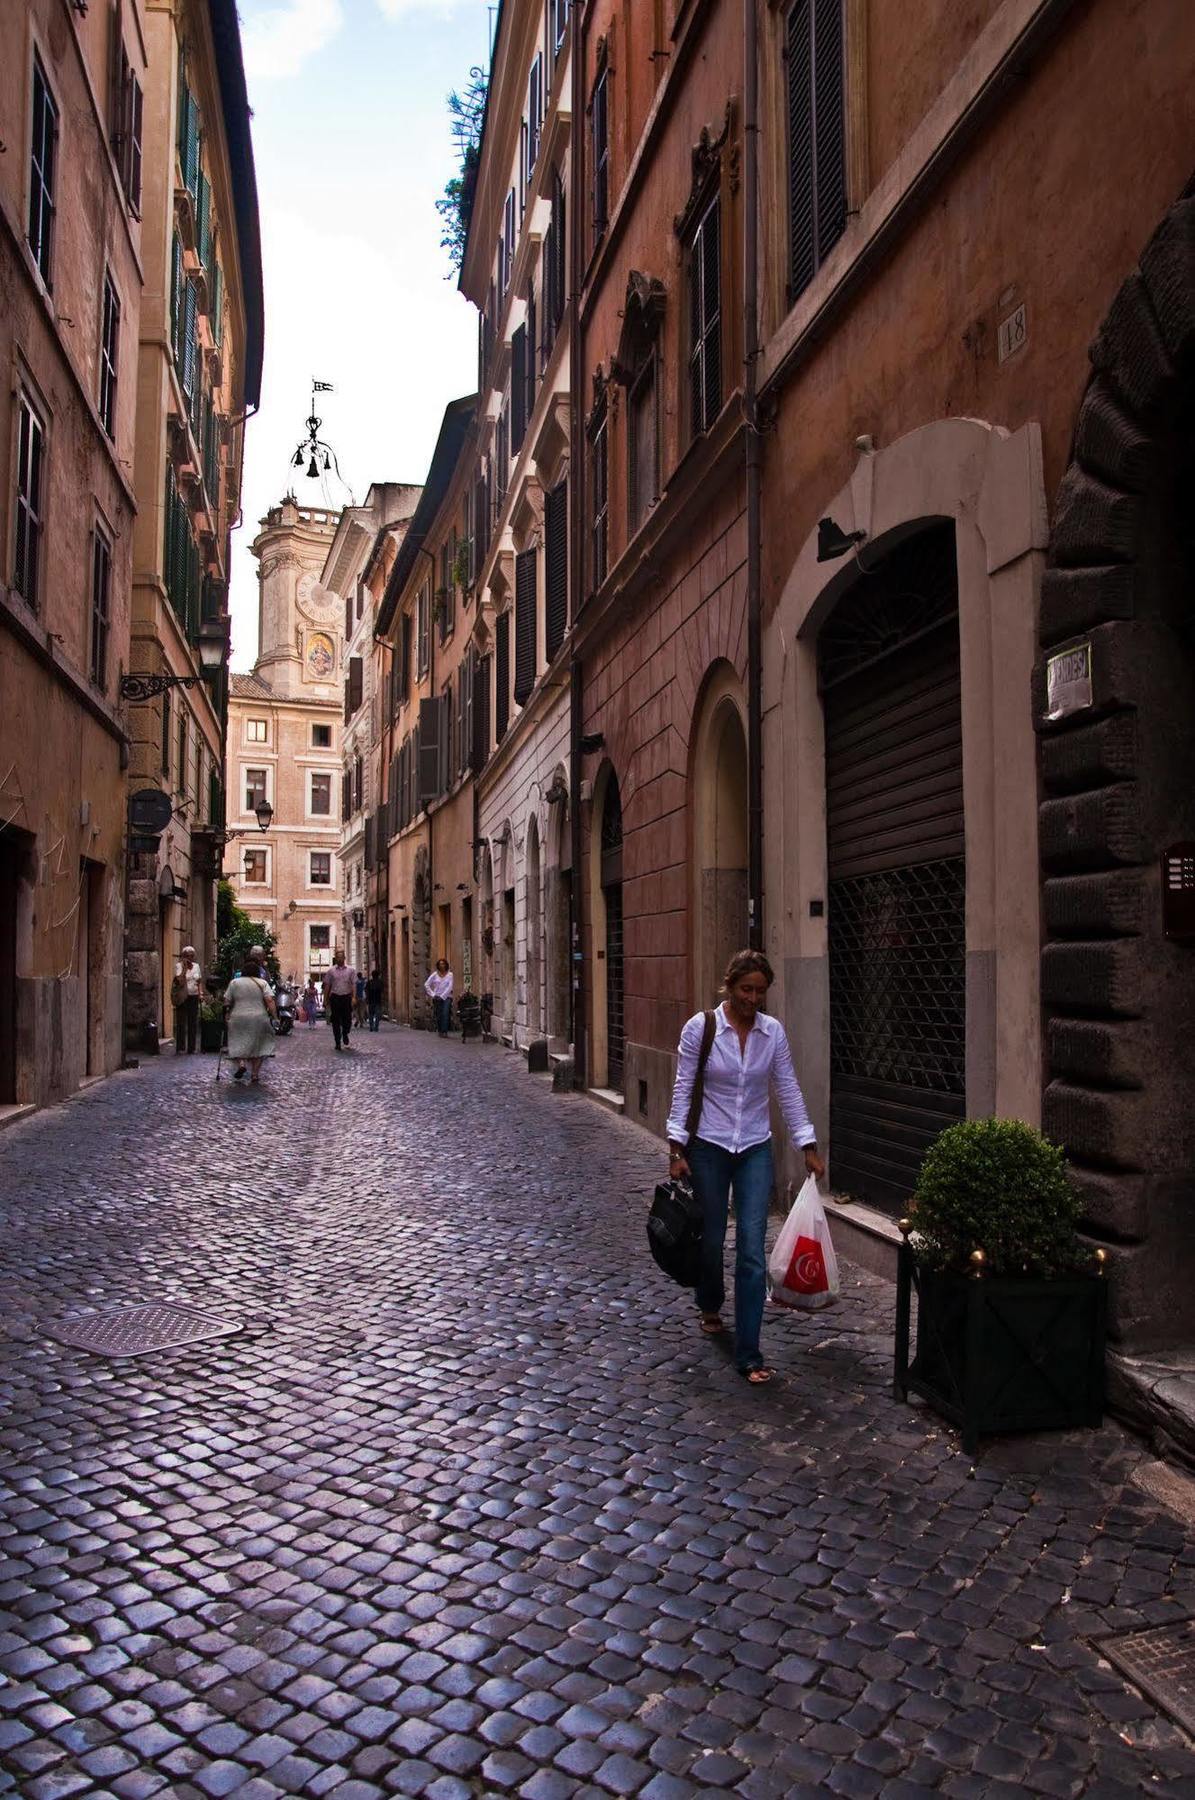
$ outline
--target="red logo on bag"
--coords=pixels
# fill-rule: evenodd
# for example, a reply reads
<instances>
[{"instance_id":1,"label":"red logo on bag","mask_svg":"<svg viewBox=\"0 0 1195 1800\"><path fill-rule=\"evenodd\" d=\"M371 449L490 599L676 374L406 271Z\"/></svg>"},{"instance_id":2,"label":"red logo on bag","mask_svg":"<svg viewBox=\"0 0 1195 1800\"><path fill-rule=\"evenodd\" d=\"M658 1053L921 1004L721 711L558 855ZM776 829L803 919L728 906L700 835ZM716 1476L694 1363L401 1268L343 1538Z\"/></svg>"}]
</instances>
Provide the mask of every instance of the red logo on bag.
<instances>
[{"instance_id":1,"label":"red logo on bag","mask_svg":"<svg viewBox=\"0 0 1195 1800\"><path fill-rule=\"evenodd\" d=\"M829 1283L822 1246L817 1240L799 1235L783 1283L784 1288L793 1292L811 1295L828 1291Z\"/></svg>"}]
</instances>

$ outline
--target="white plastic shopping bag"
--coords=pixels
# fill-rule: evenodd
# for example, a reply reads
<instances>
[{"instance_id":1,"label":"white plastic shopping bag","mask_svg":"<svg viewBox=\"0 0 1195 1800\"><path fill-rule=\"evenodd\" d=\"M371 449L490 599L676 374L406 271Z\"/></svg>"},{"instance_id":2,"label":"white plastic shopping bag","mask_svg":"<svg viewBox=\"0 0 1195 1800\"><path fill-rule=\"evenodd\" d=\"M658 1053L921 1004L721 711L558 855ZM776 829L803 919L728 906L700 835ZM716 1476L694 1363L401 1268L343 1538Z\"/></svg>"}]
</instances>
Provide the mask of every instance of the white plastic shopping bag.
<instances>
[{"instance_id":1,"label":"white plastic shopping bag","mask_svg":"<svg viewBox=\"0 0 1195 1800\"><path fill-rule=\"evenodd\" d=\"M833 1303L839 1293L839 1278L836 1258L815 1179L809 1175L801 1188L774 1245L769 1262L773 1300L797 1309L814 1311Z\"/></svg>"}]
</instances>

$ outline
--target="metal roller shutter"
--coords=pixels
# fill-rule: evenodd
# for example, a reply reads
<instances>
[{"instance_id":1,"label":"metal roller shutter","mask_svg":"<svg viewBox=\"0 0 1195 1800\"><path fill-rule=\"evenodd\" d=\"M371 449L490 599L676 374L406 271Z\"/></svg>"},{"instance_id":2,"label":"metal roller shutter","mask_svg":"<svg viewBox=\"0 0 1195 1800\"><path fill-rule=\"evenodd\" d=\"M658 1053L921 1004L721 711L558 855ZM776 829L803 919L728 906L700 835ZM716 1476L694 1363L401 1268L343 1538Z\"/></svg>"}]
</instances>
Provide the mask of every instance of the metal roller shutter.
<instances>
[{"instance_id":1,"label":"metal roller shutter","mask_svg":"<svg viewBox=\"0 0 1195 1800\"><path fill-rule=\"evenodd\" d=\"M819 642L825 715L831 1040L831 1134L835 1188L892 1210L906 1202L928 1143L965 1112L965 876L960 677L954 530L937 526L902 544L840 601Z\"/></svg>"}]
</instances>

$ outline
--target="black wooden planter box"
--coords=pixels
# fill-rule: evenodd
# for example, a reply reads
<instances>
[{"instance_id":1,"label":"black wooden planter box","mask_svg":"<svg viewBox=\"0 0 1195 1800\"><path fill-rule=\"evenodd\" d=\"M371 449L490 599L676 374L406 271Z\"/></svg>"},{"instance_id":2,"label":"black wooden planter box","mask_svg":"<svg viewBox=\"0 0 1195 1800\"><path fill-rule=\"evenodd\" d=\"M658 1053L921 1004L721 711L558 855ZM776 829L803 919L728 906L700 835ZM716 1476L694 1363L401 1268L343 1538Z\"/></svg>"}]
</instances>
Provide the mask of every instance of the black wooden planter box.
<instances>
[{"instance_id":1,"label":"black wooden planter box","mask_svg":"<svg viewBox=\"0 0 1195 1800\"><path fill-rule=\"evenodd\" d=\"M200 1035L200 1049L204 1052L218 1052L224 1040L225 1020L208 1020L201 1018L199 1023Z\"/></svg>"},{"instance_id":2,"label":"black wooden planter box","mask_svg":"<svg viewBox=\"0 0 1195 1800\"><path fill-rule=\"evenodd\" d=\"M907 1241L899 1248L894 1389L897 1400L907 1400L910 1390L928 1401L943 1416L961 1428L964 1452L974 1454L981 1434L1097 1426L1102 1422L1107 1285L1103 1277L1083 1275L1052 1278L974 1278L920 1268ZM911 1298L915 1291L918 1300L916 1352L909 1360Z\"/></svg>"}]
</instances>

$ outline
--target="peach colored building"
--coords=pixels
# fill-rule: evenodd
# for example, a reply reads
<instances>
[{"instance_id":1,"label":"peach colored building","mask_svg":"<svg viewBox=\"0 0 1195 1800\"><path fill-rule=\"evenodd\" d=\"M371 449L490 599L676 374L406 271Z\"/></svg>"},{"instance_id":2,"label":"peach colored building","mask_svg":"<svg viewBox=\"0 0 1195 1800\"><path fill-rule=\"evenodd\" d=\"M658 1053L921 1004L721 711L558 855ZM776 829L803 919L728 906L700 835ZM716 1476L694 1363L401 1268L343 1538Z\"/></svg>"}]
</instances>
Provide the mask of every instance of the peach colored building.
<instances>
[{"instance_id":1,"label":"peach colored building","mask_svg":"<svg viewBox=\"0 0 1195 1800\"><path fill-rule=\"evenodd\" d=\"M129 705L129 791L157 788L171 799L172 815L155 851L135 853L130 868L126 925L126 1040L129 1048L152 1052L175 1030L168 990L181 947L193 943L202 969L210 965L215 939L215 893L222 855L230 535L239 517L246 413L259 399L264 329L256 190L239 29L233 0L153 0L144 17L149 73L142 130L144 166L141 241L144 275L137 377L131 669L149 680L149 694ZM223 662L205 678L200 648L203 639L215 644Z\"/></svg>"},{"instance_id":2,"label":"peach colored building","mask_svg":"<svg viewBox=\"0 0 1195 1800\"><path fill-rule=\"evenodd\" d=\"M302 505L289 495L264 518L251 548L259 563L259 651L251 673L232 675L227 737L228 827L234 833L224 852L224 874L232 883L239 904L276 933L278 962L283 981L298 984L330 967L341 932L340 795L344 712L343 681L344 610L342 600L321 579L341 515L325 508ZM260 832L253 810L262 798L274 809L267 833Z\"/></svg>"},{"instance_id":3,"label":"peach colored building","mask_svg":"<svg viewBox=\"0 0 1195 1800\"><path fill-rule=\"evenodd\" d=\"M130 0L115 32L107 7L67 8L53 0L6 7L0 89L5 154L0 157L0 350L6 375L0 395L0 974L0 1113L57 1099L121 1065L121 926L125 864L125 775L130 732L119 684L127 672L137 499L133 478L137 398L137 343L144 243L142 212L150 178L139 137L147 88L147 8Z\"/></svg>"}]
</instances>

